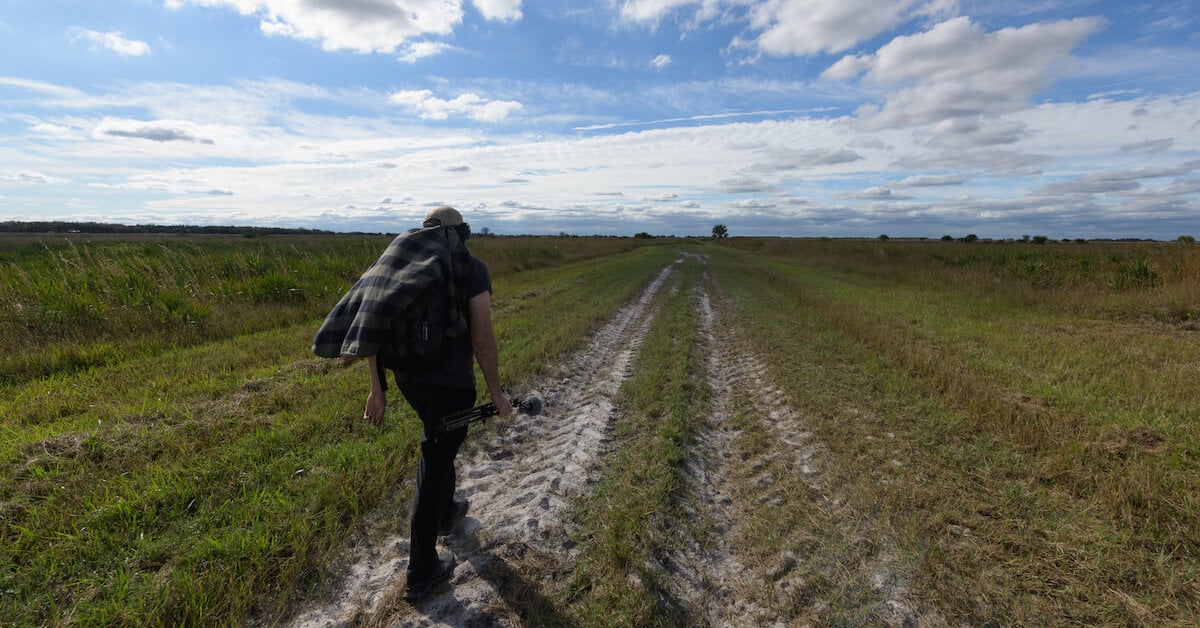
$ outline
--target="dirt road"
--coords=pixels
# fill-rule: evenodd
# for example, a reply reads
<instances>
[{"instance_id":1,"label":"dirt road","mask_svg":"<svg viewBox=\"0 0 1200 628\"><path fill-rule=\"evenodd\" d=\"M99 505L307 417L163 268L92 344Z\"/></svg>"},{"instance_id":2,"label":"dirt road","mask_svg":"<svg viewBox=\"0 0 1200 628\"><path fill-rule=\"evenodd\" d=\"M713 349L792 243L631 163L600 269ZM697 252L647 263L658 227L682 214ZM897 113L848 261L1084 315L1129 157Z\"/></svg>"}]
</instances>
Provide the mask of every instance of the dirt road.
<instances>
[{"instance_id":1,"label":"dirt road","mask_svg":"<svg viewBox=\"0 0 1200 628\"><path fill-rule=\"evenodd\" d=\"M571 501L591 490L618 411L613 400L654 317L654 298L675 268L665 267L634 301L624 307L554 374L539 385L545 404L541 416L516 418L497 431L491 441L459 457L460 494L471 500L471 512L445 544L458 560L452 586L412 606L402 600L407 553L406 521L390 521L404 533L380 535L363 534L347 558L347 574L335 598L310 605L294 618L293 626L379 625L384 626L522 625L522 611L536 605L541 617L555 617L554 605L539 593L551 579L569 578L576 555L567 514ZM722 324L703 285L695 287L695 299L708 348L708 381L716 401L697 431L694 452L685 470L688 484L683 506L691 521L681 523L680 530L706 530L702 538L678 534L678 543L651 557L668 576L673 601L700 625L790 625L818 619L829 602L813 596L798 565L806 558L786 551L767 565L739 554L740 523L747 508L793 498L796 492L779 490L801 480L814 507L838 499L824 483L819 465L823 449L781 392L772 386L764 364L745 349L732 325ZM845 567L877 585L874 619L893 626L935 623L914 613L904 586L890 569L884 552ZM767 452L745 453L731 417L747 408L733 403L753 403L752 414L780 437ZM788 471L786 483L767 470L767 462Z\"/></svg>"}]
</instances>

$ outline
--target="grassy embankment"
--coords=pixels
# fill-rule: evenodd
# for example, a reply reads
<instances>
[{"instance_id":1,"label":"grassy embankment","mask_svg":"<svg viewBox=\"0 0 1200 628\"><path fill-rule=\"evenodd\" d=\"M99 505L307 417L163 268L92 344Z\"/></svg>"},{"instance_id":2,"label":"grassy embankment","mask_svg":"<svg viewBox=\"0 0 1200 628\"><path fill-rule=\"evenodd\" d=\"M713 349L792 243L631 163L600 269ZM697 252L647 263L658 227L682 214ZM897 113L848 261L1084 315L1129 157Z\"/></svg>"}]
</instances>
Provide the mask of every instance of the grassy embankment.
<instances>
[{"instance_id":1,"label":"grassy embankment","mask_svg":"<svg viewBox=\"0 0 1200 628\"><path fill-rule=\"evenodd\" d=\"M862 582L852 570L838 570L848 560L898 547L894 575L952 623L1093 624L1194 623L1200 616L1200 387L1196 385L1200 364L1200 247L1172 244L1039 245L892 242L734 241L712 256L716 280L732 298L732 311L748 328L746 336L830 451L821 470L832 492L846 501L823 505L795 499L770 512L749 513L741 549L770 566L781 553L794 552L809 590L792 601L801 608L819 599L833 599L821 612L826 621L857 621L878 583Z\"/></svg>"},{"instance_id":2,"label":"grassy embankment","mask_svg":"<svg viewBox=\"0 0 1200 628\"><path fill-rule=\"evenodd\" d=\"M363 368L312 359L307 348L321 316L386 243L388 238L240 239L115 238L91 243L59 241L7 249L0 271L0 328L18 355L4 365L0 418L0 617L17 624L64 623L212 624L238 622L256 607L277 612L292 594L322 584L322 566L360 515L374 507L411 472L417 434L406 407L393 396L389 424L377 431L358 422L363 398ZM518 385L576 343L587 330L633 295L674 252L625 240L496 239L473 242L473 250L492 267L505 383Z\"/></svg>"}]
</instances>

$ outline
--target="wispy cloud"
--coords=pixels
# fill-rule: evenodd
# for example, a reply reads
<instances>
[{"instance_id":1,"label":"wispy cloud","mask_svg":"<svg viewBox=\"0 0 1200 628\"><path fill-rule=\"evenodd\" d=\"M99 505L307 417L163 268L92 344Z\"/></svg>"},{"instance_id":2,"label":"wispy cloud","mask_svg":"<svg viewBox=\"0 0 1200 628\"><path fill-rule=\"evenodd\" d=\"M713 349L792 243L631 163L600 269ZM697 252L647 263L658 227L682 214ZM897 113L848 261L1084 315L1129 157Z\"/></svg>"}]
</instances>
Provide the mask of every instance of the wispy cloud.
<instances>
[{"instance_id":1,"label":"wispy cloud","mask_svg":"<svg viewBox=\"0 0 1200 628\"><path fill-rule=\"evenodd\" d=\"M405 45L397 58L402 62L412 64L422 59L438 55L448 50L452 50L453 46L442 42L426 41L414 42Z\"/></svg>"},{"instance_id":2,"label":"wispy cloud","mask_svg":"<svg viewBox=\"0 0 1200 628\"><path fill-rule=\"evenodd\" d=\"M260 17L260 28L264 34L317 42L325 50L350 50L362 53L392 53L409 39L429 35L448 35L463 21L462 0L364 0L341 2L322 1L298 2L291 0L166 0L166 7L177 9L189 4L233 9L244 15ZM474 4L486 20L514 21L522 18L521 0L473 0Z\"/></svg>"},{"instance_id":3,"label":"wispy cloud","mask_svg":"<svg viewBox=\"0 0 1200 628\"><path fill-rule=\"evenodd\" d=\"M946 175L916 175L897 181L892 184L896 187L934 187L960 185L969 180L968 176L963 174L950 174Z\"/></svg>"},{"instance_id":4,"label":"wispy cloud","mask_svg":"<svg viewBox=\"0 0 1200 628\"><path fill-rule=\"evenodd\" d=\"M77 99L83 97L83 92L73 88L58 85L24 78L4 76L0 76L0 85L4 85L40 93L65 99Z\"/></svg>"},{"instance_id":5,"label":"wispy cloud","mask_svg":"<svg viewBox=\"0 0 1200 628\"><path fill-rule=\"evenodd\" d=\"M185 122L169 120L159 120L147 122L107 118L97 125L94 132L98 136L107 136L143 139L155 142L186 142L204 144L214 144L214 140L196 135L194 125Z\"/></svg>"},{"instance_id":6,"label":"wispy cloud","mask_svg":"<svg viewBox=\"0 0 1200 628\"><path fill-rule=\"evenodd\" d=\"M522 19L522 0L473 0L473 3L483 16L488 20L511 21Z\"/></svg>"},{"instance_id":7,"label":"wispy cloud","mask_svg":"<svg viewBox=\"0 0 1200 628\"><path fill-rule=\"evenodd\" d=\"M34 171L18 171L6 174L4 178L22 183L39 184L63 184L70 182L66 179L60 178Z\"/></svg>"},{"instance_id":8,"label":"wispy cloud","mask_svg":"<svg viewBox=\"0 0 1200 628\"><path fill-rule=\"evenodd\" d=\"M84 28L77 27L70 30L70 34L73 41L78 42L82 41L111 50L122 56L133 57L142 56L151 54L151 48L146 42L137 40L127 39L119 32L101 32Z\"/></svg>"},{"instance_id":9,"label":"wispy cloud","mask_svg":"<svg viewBox=\"0 0 1200 628\"><path fill-rule=\"evenodd\" d=\"M790 115L828 111L828 108L816 109L792 109L736 112L713 114L706 114L683 117L670 118L642 121L632 121L572 127L574 131L589 131L672 124L683 122L698 122L739 118Z\"/></svg>"},{"instance_id":10,"label":"wispy cloud","mask_svg":"<svg viewBox=\"0 0 1200 628\"><path fill-rule=\"evenodd\" d=\"M403 107L415 113L421 118L431 120L445 120L454 115L462 115L474 120L486 122L500 122L516 111L522 109L522 104L515 101L490 100L473 93L466 93L449 100L438 98L429 90L407 90L393 93L389 98L390 102Z\"/></svg>"}]
</instances>

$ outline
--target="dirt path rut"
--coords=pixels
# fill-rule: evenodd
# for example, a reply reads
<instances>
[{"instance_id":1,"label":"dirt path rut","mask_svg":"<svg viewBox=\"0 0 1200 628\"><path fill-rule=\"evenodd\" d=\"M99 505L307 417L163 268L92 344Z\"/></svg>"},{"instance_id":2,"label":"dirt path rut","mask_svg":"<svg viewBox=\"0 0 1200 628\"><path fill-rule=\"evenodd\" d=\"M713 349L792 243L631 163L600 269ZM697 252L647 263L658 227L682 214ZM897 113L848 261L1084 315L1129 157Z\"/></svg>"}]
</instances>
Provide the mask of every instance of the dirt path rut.
<instances>
[{"instance_id":1,"label":"dirt path rut","mask_svg":"<svg viewBox=\"0 0 1200 628\"><path fill-rule=\"evenodd\" d=\"M490 441L463 452L459 460L459 494L471 500L471 512L444 544L459 560L451 586L412 606L402 599L408 548L406 520L399 534L361 534L336 599L312 606L294 619L293 626L519 626L533 609L541 620L570 624L541 593L548 582L571 578L576 556L567 512L574 500L590 491L618 413L614 399L654 318L653 302L675 265L665 267L640 294L594 334L585 346L540 383L545 408L539 417L518 417L497 429ZM708 626L821 624L830 619L831 587L814 588L812 580L846 582L865 591L860 619L892 626L942 625L936 616L918 614L875 528L862 528L874 550L828 565L787 547L804 545L785 539L777 555L764 559L763 550L746 550L748 512L786 505L815 513L803 533L822 542L822 533L856 527L837 490L824 478L820 467L829 454L779 388L772 383L765 362L747 348L734 324L722 321L706 290L707 278L694 288L702 335L708 349L707 376L713 402L707 416L697 418L693 450L685 469L684 521L672 522L671 546L655 550L650 558L666 576L668 604L681 609L691 624ZM772 435L766 448L750 451L738 422L747 416ZM395 525L395 512L377 515Z\"/></svg>"},{"instance_id":2,"label":"dirt path rut","mask_svg":"<svg viewBox=\"0 0 1200 628\"><path fill-rule=\"evenodd\" d=\"M292 626L338 626L354 624L405 626L521 625L521 608L538 603L536 587L528 586L529 568L543 575L557 568L569 568L575 551L563 515L572 499L587 490L610 431L615 412L614 397L653 318L651 303L673 268L665 267L636 298L599 329L586 345L540 385L544 406L541 416L516 418L498 430L494 440L459 461L459 494L471 500L471 512L445 544L458 560L452 587L411 606L401 599L408 551L407 528L380 541L362 541L353 551L352 565L336 599L303 611Z\"/></svg>"}]
</instances>

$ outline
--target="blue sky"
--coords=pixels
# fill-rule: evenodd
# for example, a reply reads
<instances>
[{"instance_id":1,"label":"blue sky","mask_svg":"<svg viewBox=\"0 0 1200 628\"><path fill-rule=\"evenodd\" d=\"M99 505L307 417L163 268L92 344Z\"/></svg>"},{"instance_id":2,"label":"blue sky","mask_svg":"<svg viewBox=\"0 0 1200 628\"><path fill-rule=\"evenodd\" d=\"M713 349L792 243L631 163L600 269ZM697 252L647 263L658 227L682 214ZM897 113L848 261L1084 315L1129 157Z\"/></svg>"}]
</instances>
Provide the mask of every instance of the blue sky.
<instances>
[{"instance_id":1,"label":"blue sky","mask_svg":"<svg viewBox=\"0 0 1200 628\"><path fill-rule=\"evenodd\" d=\"M499 233L706 235L720 222L734 235L844 236L1143 237L1166 239L1200 232L1200 6L1196 2L872 0L75 0L0 0L0 220L88 220L125 223L259 225L395 232L415 225L431 206L453 204L476 227Z\"/></svg>"}]
</instances>

